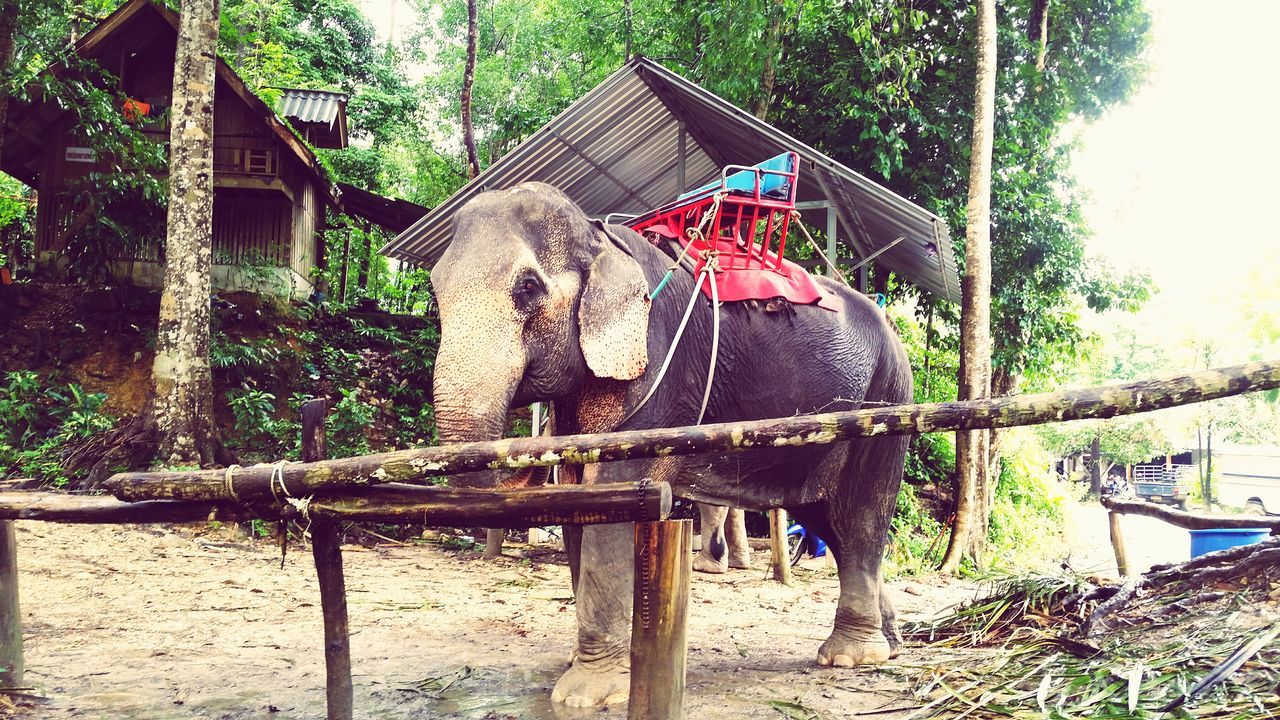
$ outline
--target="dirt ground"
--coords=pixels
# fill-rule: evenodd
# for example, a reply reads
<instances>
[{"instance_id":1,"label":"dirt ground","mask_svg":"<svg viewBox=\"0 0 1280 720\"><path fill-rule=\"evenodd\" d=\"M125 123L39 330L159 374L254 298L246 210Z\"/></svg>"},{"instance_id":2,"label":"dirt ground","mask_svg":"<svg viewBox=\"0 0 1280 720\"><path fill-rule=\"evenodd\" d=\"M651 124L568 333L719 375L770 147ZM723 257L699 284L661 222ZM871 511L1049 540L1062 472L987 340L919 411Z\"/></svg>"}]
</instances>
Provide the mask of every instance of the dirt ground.
<instances>
[{"instance_id":1,"label":"dirt ground","mask_svg":"<svg viewBox=\"0 0 1280 720\"><path fill-rule=\"evenodd\" d=\"M18 522L20 585L26 640L26 683L44 698L31 715L42 718L102 718L142 720L272 718L310 720L324 717L324 673L318 593L309 551L292 547L281 570L279 551L267 545L154 526L79 526ZM485 563L475 553L432 545L410 546L345 547L357 718L621 718L626 711L571 711L551 706L548 693L565 664L575 628L564 556L547 551ZM874 711L877 718L903 718L912 706L903 675L931 662L926 649L909 647L892 667L853 670L818 668L812 658L829 630L838 588L834 570L823 558L804 560L790 589L765 579L764 553L757 553L758 569L715 576L696 574L692 585L686 706L690 719L784 718L769 701L794 702L835 719ZM890 583L902 619L922 619L974 595L974 583L934 577ZM1106 557L1105 515L1076 523L1082 548L1069 550L1077 562Z\"/></svg>"}]
</instances>

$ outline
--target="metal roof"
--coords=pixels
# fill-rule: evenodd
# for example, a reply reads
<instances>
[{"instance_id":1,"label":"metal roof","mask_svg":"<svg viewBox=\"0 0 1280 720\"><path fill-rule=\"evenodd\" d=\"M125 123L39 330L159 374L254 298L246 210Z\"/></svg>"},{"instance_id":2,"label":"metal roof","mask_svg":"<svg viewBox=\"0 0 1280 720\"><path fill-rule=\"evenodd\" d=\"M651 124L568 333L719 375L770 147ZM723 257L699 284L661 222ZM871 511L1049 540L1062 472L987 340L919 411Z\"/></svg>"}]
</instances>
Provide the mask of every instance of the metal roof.
<instances>
[{"instance_id":1,"label":"metal roof","mask_svg":"<svg viewBox=\"0 0 1280 720\"><path fill-rule=\"evenodd\" d=\"M280 115L306 123L320 123L332 128L336 122L348 99L348 95L336 92L302 89L280 88Z\"/></svg>"},{"instance_id":2,"label":"metal roof","mask_svg":"<svg viewBox=\"0 0 1280 720\"><path fill-rule=\"evenodd\" d=\"M396 233L402 232L428 212L428 208L401 199L382 196L344 182L338 182L342 212L349 215L358 216Z\"/></svg>"},{"instance_id":3,"label":"metal roof","mask_svg":"<svg viewBox=\"0 0 1280 720\"><path fill-rule=\"evenodd\" d=\"M453 213L480 191L508 188L524 181L539 180L560 188L590 216L602 217L612 212L639 214L673 200L680 191L710 182L725 164L750 165L791 149L802 158L797 197L808 225L825 228L827 217L824 201L834 206L838 221L837 237L861 259L876 255L875 261L891 268L927 292L957 302L960 296L957 265L945 223L940 218L648 59L636 57L384 247L381 252L411 263L432 265L451 241ZM678 187L679 147L684 139L684 187Z\"/></svg>"}]
</instances>

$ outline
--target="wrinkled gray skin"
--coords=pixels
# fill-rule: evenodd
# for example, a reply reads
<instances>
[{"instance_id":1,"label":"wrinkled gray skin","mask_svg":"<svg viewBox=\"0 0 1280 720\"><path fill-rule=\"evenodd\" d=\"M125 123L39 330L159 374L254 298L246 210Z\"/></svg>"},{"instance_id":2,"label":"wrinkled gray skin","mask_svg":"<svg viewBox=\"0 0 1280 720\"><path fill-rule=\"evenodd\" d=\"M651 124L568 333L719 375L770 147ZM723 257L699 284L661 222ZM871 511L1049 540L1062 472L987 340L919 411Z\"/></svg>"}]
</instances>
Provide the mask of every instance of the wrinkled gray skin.
<instances>
[{"instance_id":1,"label":"wrinkled gray skin","mask_svg":"<svg viewBox=\"0 0 1280 720\"><path fill-rule=\"evenodd\" d=\"M688 425L695 423L710 355L711 304L701 296L668 374L652 400L622 425L618 424L652 384L693 288L693 277L679 271L649 307L647 292L658 284L672 259L628 228L593 223L559 191L542 183L525 183L512 189L481 194L456 213L453 242L431 273L443 326L435 373L436 418L443 441L498 439L511 408L537 401L553 402L557 434ZM899 644L891 605L881 589L880 564L902 472L906 437L886 437L821 446L587 465L581 470L582 482L629 481L644 477L671 482L676 494L710 504L759 509L782 507L829 542L837 565L841 589L832 632L817 652L820 665L852 666L886 661ZM911 376L904 350L880 310L861 294L819 278L840 312L810 306L766 308L759 303L726 303L721 308L722 331L715 386L704 422L750 420L859 407L861 403L901 403L911 399ZM575 581L578 634L576 656L553 690L553 701L592 707L625 699L633 574L631 525L597 525L583 528ZM474 473L458 481L496 485L502 477Z\"/></svg>"},{"instance_id":2,"label":"wrinkled gray skin","mask_svg":"<svg viewBox=\"0 0 1280 720\"><path fill-rule=\"evenodd\" d=\"M751 566L751 553L745 523L745 518L743 509L699 503L701 539L701 549L692 562L694 571L712 574L724 574L731 568L748 570Z\"/></svg>"}]
</instances>

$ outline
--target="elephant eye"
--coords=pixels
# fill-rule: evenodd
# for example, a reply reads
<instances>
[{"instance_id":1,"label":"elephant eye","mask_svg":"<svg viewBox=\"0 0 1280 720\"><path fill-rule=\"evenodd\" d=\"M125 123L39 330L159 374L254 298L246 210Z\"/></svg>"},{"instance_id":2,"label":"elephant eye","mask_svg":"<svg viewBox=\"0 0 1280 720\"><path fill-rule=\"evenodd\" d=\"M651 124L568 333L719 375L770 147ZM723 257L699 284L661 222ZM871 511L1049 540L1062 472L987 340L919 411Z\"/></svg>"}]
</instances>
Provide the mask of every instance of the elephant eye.
<instances>
[{"instance_id":1,"label":"elephant eye","mask_svg":"<svg viewBox=\"0 0 1280 720\"><path fill-rule=\"evenodd\" d=\"M543 283L535 275L525 275L518 279L513 290L513 295L517 305L522 310L530 311L544 291Z\"/></svg>"}]
</instances>

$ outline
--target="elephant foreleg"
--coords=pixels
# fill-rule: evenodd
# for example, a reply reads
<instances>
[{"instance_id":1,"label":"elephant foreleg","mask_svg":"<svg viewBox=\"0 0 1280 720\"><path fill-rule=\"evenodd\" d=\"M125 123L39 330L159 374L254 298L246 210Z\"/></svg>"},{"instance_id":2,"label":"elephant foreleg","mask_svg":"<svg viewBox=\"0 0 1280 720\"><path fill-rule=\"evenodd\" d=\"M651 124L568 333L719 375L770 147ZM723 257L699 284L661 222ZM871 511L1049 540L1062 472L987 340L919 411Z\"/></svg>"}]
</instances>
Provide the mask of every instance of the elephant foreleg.
<instances>
[{"instance_id":1,"label":"elephant foreleg","mask_svg":"<svg viewBox=\"0 0 1280 720\"><path fill-rule=\"evenodd\" d=\"M903 641L896 622L896 611L882 580L879 590L879 597L882 621L881 629L890 647L890 658L897 657L900 653Z\"/></svg>"},{"instance_id":2,"label":"elephant foreleg","mask_svg":"<svg viewBox=\"0 0 1280 720\"><path fill-rule=\"evenodd\" d=\"M589 525L582 530L581 557L576 587L576 606L578 626L577 654L570 668L557 682L552 694L552 701L576 707L595 707L625 701L629 694L629 643L634 571L633 557L634 537L633 524Z\"/></svg>"},{"instance_id":3,"label":"elephant foreleg","mask_svg":"<svg viewBox=\"0 0 1280 720\"><path fill-rule=\"evenodd\" d=\"M725 527L729 511L727 507L699 503L702 549L694 559L693 566L694 571L715 574L727 573L730 563Z\"/></svg>"},{"instance_id":4,"label":"elephant foreleg","mask_svg":"<svg viewBox=\"0 0 1280 720\"><path fill-rule=\"evenodd\" d=\"M745 511L740 508L731 508L728 513L728 517L725 524L725 532L728 549L728 559L729 567L737 569L751 569L751 550L745 524Z\"/></svg>"}]
</instances>

